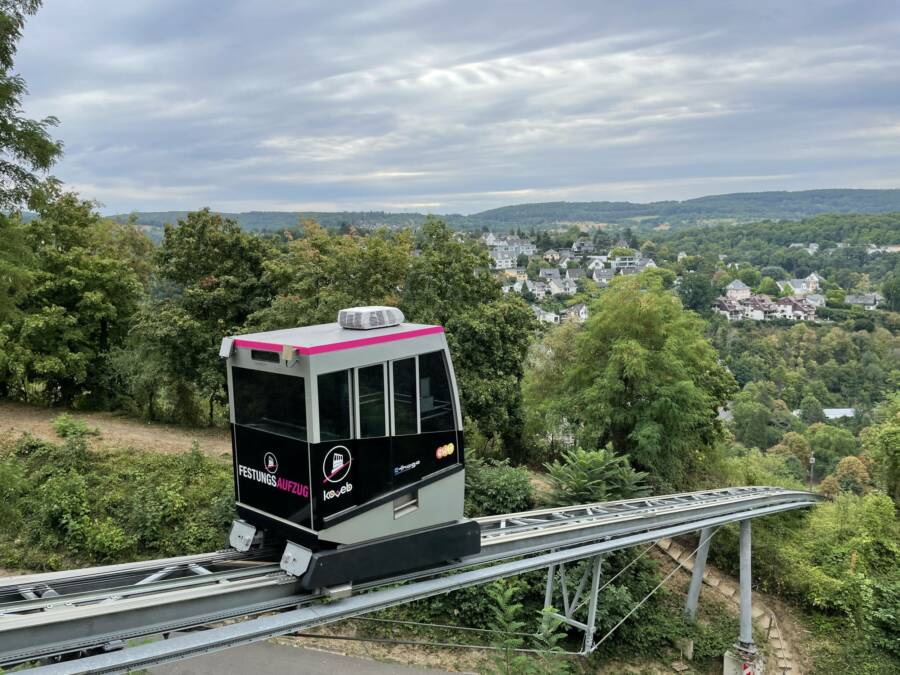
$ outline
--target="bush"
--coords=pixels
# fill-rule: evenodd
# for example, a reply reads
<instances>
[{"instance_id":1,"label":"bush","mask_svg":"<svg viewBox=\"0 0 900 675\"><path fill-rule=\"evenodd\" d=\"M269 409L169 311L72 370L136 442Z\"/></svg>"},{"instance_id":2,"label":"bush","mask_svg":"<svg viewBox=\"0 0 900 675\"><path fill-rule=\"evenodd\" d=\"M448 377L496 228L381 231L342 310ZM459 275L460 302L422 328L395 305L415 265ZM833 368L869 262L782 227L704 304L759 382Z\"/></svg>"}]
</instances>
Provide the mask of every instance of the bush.
<instances>
[{"instance_id":1,"label":"bush","mask_svg":"<svg viewBox=\"0 0 900 675\"><path fill-rule=\"evenodd\" d=\"M466 464L466 481L465 514L470 517L501 514L527 510L534 507L534 492L529 471L523 467L512 467L507 460L483 460L469 455Z\"/></svg>"},{"instance_id":2,"label":"bush","mask_svg":"<svg viewBox=\"0 0 900 675\"><path fill-rule=\"evenodd\" d=\"M56 433L63 438L94 436L99 436L100 432L98 428L94 427L88 427L87 423L83 420L71 417L68 413L63 413L58 416L52 421L52 425Z\"/></svg>"},{"instance_id":3,"label":"bush","mask_svg":"<svg viewBox=\"0 0 900 675\"><path fill-rule=\"evenodd\" d=\"M16 524L0 531L0 566L45 569L70 565L108 563L202 552L222 548L233 513L233 492L230 466L203 455L196 446L182 455L166 455L132 450L90 451L79 433L58 444L40 441L28 436L0 450L0 495L5 501L0 509L4 521Z\"/></svg>"},{"instance_id":4,"label":"bush","mask_svg":"<svg viewBox=\"0 0 900 675\"><path fill-rule=\"evenodd\" d=\"M633 470L625 456L617 457L609 450L586 451L580 448L563 452L562 462L556 461L545 465L552 484L552 493L551 500L554 505L571 505L627 498L649 494L649 488L644 482L647 474Z\"/></svg>"}]
</instances>

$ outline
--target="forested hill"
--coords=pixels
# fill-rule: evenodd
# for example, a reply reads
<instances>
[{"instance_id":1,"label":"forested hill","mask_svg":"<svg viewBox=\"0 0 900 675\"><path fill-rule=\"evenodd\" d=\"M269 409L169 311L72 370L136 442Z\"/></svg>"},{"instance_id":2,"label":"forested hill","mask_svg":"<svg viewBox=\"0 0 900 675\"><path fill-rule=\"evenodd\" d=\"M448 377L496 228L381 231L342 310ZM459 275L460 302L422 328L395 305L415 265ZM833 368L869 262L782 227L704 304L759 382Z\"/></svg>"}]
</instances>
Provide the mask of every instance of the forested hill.
<instances>
[{"instance_id":1,"label":"forested hill","mask_svg":"<svg viewBox=\"0 0 900 675\"><path fill-rule=\"evenodd\" d=\"M824 190L738 193L708 196L684 201L665 201L642 204L629 202L551 202L507 206L470 215L447 214L439 216L453 227L460 229L480 229L485 226L499 231L515 227L544 229L571 223L604 223L625 225L638 229L648 229L665 224L673 228L725 222L745 222L767 219L796 220L824 213L881 213L900 210L900 189L875 190L834 189ZM405 227L417 225L425 219L425 214L418 213L360 212L309 212L254 211L222 214L238 221L246 230L278 230L295 226L300 219L313 219L327 227L350 225L357 227L376 226ZM185 217L186 212L164 211L160 212L138 212L133 215L139 223L153 230ZM118 221L129 219L127 213L113 216Z\"/></svg>"}]
</instances>

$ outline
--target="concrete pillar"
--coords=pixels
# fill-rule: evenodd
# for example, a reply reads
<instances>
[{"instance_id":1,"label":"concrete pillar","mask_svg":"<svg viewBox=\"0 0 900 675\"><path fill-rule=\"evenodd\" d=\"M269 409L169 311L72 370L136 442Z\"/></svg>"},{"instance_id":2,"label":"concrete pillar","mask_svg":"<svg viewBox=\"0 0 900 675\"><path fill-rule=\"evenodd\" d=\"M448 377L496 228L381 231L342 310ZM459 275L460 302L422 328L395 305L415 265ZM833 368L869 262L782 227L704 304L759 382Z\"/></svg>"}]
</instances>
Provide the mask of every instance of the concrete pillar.
<instances>
[{"instance_id":1,"label":"concrete pillar","mask_svg":"<svg viewBox=\"0 0 900 675\"><path fill-rule=\"evenodd\" d=\"M755 652L752 635L751 555L751 521L747 519L740 522L740 639L740 647L748 652Z\"/></svg>"},{"instance_id":2,"label":"concrete pillar","mask_svg":"<svg viewBox=\"0 0 900 675\"><path fill-rule=\"evenodd\" d=\"M700 542L694 563L691 581L686 601L685 610L685 616L692 622L696 620L698 603L701 590L704 571L712 533L712 528L703 528L700 533Z\"/></svg>"}]
</instances>

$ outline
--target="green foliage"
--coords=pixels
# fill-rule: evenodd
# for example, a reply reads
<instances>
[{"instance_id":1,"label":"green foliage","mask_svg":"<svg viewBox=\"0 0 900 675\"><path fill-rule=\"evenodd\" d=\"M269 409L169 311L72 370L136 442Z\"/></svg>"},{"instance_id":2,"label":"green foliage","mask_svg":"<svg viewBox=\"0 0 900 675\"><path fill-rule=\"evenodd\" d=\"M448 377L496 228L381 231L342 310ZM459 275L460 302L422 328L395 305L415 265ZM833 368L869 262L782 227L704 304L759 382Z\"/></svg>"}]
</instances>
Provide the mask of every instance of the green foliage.
<instances>
[{"instance_id":1,"label":"green foliage","mask_svg":"<svg viewBox=\"0 0 900 675\"><path fill-rule=\"evenodd\" d=\"M230 466L204 456L196 446L182 455L168 455L130 450L108 451L88 450L83 434L70 435L61 445L46 443L26 436L0 451L0 473L4 510L15 527L5 527L0 536L0 567L47 569L171 556L213 550L222 546L233 514L232 476Z\"/></svg>"},{"instance_id":2,"label":"green foliage","mask_svg":"<svg viewBox=\"0 0 900 675\"><path fill-rule=\"evenodd\" d=\"M19 297L12 320L0 328L0 374L6 383L8 395L51 403L71 403L81 398L100 403L110 398L108 383L108 358L110 351L124 340L142 291L139 279L114 241L108 237L109 230L89 203L80 201L73 194L60 194L44 201L38 211L38 216L20 229L33 264L29 272L30 285Z\"/></svg>"},{"instance_id":3,"label":"green foliage","mask_svg":"<svg viewBox=\"0 0 900 675\"><path fill-rule=\"evenodd\" d=\"M874 477L878 485L893 499L895 504L900 508L900 394L895 394L876 409L875 416L877 423L861 432L861 440L864 454L872 460Z\"/></svg>"},{"instance_id":4,"label":"green foliage","mask_svg":"<svg viewBox=\"0 0 900 675\"><path fill-rule=\"evenodd\" d=\"M881 289L885 299L885 308L892 311L900 311L900 272L895 271L884 278Z\"/></svg>"},{"instance_id":5,"label":"green foliage","mask_svg":"<svg viewBox=\"0 0 900 675\"><path fill-rule=\"evenodd\" d=\"M66 413L63 413L55 418L51 423L56 433L63 438L91 436L99 436L100 432L98 428L94 427L89 427L85 421L81 419L75 418Z\"/></svg>"},{"instance_id":6,"label":"green foliage","mask_svg":"<svg viewBox=\"0 0 900 675\"><path fill-rule=\"evenodd\" d=\"M717 295L718 290L708 275L702 272L689 272L684 274L678 292L685 307L699 312L706 313Z\"/></svg>"},{"instance_id":7,"label":"green foliage","mask_svg":"<svg viewBox=\"0 0 900 675\"><path fill-rule=\"evenodd\" d=\"M651 472L651 479L664 486L683 485L701 466L722 435L716 412L734 392L734 378L720 365L714 350L702 335L703 323L697 316L683 310L677 296L658 287L648 287L639 277L619 277L591 308L591 317L578 337L571 363L561 363L556 375L565 379L564 401L573 424L584 425L583 437L596 439L596 447L605 447L608 441L617 455L627 455L638 470Z\"/></svg>"},{"instance_id":8,"label":"green foliage","mask_svg":"<svg viewBox=\"0 0 900 675\"><path fill-rule=\"evenodd\" d=\"M820 402L813 395L807 395L801 400L800 407L800 419L806 424L812 424L825 421L825 416Z\"/></svg>"},{"instance_id":9,"label":"green foliage","mask_svg":"<svg viewBox=\"0 0 900 675\"><path fill-rule=\"evenodd\" d=\"M495 660L493 672L508 675L516 674L541 675L562 675L573 672L572 664L560 655L562 650L558 643L566 636L559 629L561 622L550 616L551 609L545 610L540 630L537 635L537 645L528 645L522 636L517 634L525 631L527 623L524 619L523 605L514 598L521 593L522 587L518 581L502 580L488 586L488 594L494 603L491 629L495 631L499 639L493 644L499 651ZM523 648L537 649L541 651L537 654L525 653L514 651Z\"/></svg>"},{"instance_id":10,"label":"green foliage","mask_svg":"<svg viewBox=\"0 0 900 675\"><path fill-rule=\"evenodd\" d=\"M563 453L561 462L557 461L545 465L552 487L550 500L553 505L570 505L622 499L647 495L650 490L645 481L648 474L632 470L626 456L614 456L612 452L605 449L590 451L577 448Z\"/></svg>"},{"instance_id":11,"label":"green foliage","mask_svg":"<svg viewBox=\"0 0 900 675\"><path fill-rule=\"evenodd\" d=\"M24 117L22 99L28 93L24 78L12 72L15 53L27 17L36 13L41 3L37 0L13 0L4 3L0 15L0 119L3 123L0 138L0 209L4 212L18 208L25 202L34 202L35 194L45 183L40 176L48 171L62 153L62 144L51 139L49 129L59 123L55 117L48 117L38 120Z\"/></svg>"},{"instance_id":12,"label":"green foliage","mask_svg":"<svg viewBox=\"0 0 900 675\"><path fill-rule=\"evenodd\" d=\"M482 460L470 454L466 462L466 486L465 509L466 515L471 517L502 514L528 510L534 506L534 496L529 471L523 467L512 467L507 460Z\"/></svg>"}]
</instances>

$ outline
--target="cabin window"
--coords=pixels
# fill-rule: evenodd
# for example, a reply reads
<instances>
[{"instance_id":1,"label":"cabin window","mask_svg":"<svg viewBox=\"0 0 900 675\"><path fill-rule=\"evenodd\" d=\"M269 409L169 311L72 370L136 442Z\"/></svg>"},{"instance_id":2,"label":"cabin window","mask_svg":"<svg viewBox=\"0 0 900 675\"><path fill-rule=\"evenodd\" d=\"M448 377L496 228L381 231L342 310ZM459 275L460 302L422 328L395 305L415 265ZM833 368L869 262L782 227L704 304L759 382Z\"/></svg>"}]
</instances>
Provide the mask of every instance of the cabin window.
<instances>
[{"instance_id":1,"label":"cabin window","mask_svg":"<svg viewBox=\"0 0 900 675\"><path fill-rule=\"evenodd\" d=\"M357 369L358 414L360 438L382 437L387 435L386 430L385 370L383 363L371 366Z\"/></svg>"},{"instance_id":2,"label":"cabin window","mask_svg":"<svg viewBox=\"0 0 900 675\"><path fill-rule=\"evenodd\" d=\"M394 435L408 435L418 433L417 418L416 369L416 359L413 357L392 362L392 387L394 426Z\"/></svg>"},{"instance_id":3,"label":"cabin window","mask_svg":"<svg viewBox=\"0 0 900 675\"><path fill-rule=\"evenodd\" d=\"M262 371L233 367L232 374L235 424L302 440L307 440L305 391L303 378Z\"/></svg>"},{"instance_id":4,"label":"cabin window","mask_svg":"<svg viewBox=\"0 0 900 675\"><path fill-rule=\"evenodd\" d=\"M419 398L421 433L451 430L455 428L453 417L453 403L449 379L443 352L439 351L418 356Z\"/></svg>"},{"instance_id":5,"label":"cabin window","mask_svg":"<svg viewBox=\"0 0 900 675\"><path fill-rule=\"evenodd\" d=\"M320 437L321 441L345 440L352 437L351 420L350 371L344 370L325 374L318 376L318 398Z\"/></svg>"}]
</instances>

